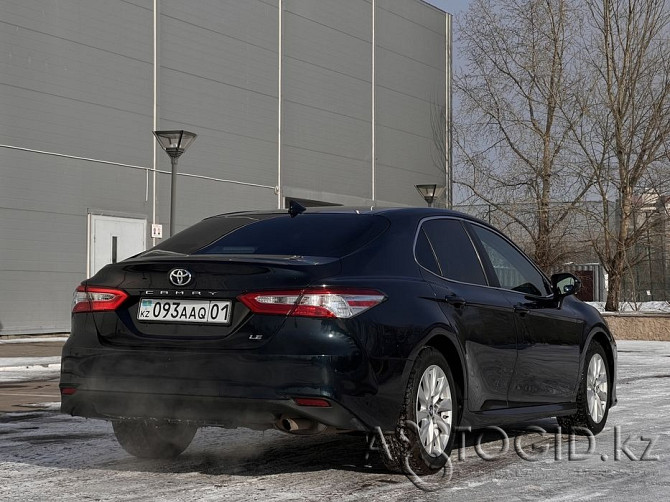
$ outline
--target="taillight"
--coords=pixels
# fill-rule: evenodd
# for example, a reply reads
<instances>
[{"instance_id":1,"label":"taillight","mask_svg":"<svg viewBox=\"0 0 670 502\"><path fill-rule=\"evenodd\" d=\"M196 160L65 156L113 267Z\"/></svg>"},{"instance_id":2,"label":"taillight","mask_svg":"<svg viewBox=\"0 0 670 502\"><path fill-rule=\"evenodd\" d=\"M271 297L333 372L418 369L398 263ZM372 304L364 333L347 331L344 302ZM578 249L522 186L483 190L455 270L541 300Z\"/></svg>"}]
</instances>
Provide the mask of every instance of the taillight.
<instances>
[{"instance_id":1,"label":"taillight","mask_svg":"<svg viewBox=\"0 0 670 502\"><path fill-rule=\"evenodd\" d=\"M318 289L313 288L304 290L286 291L257 292L240 295L238 299L254 313L294 316L299 317L334 318L349 318L361 313L381 303L385 298L384 294L375 290L344 288Z\"/></svg>"},{"instance_id":2,"label":"taillight","mask_svg":"<svg viewBox=\"0 0 670 502\"><path fill-rule=\"evenodd\" d=\"M123 291L116 289L79 285L74 293L72 311L74 313L82 312L105 311L111 311L115 310L128 298L128 294Z\"/></svg>"}]
</instances>

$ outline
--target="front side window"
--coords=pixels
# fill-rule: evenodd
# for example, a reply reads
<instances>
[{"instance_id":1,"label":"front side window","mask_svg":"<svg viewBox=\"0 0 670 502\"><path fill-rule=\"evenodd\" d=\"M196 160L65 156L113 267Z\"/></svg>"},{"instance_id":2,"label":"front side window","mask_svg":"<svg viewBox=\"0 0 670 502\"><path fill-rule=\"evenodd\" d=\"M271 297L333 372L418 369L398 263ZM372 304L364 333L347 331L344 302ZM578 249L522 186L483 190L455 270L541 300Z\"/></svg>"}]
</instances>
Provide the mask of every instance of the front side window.
<instances>
[{"instance_id":1,"label":"front side window","mask_svg":"<svg viewBox=\"0 0 670 502\"><path fill-rule=\"evenodd\" d=\"M422 229L426 236L439 265L440 273L445 278L467 283L483 285L487 283L478 255L468 235L460 221L453 219L435 219L423 222ZM429 263L419 263L432 271L434 267ZM417 253L417 257L426 256L427 252Z\"/></svg>"},{"instance_id":2,"label":"front side window","mask_svg":"<svg viewBox=\"0 0 670 502\"><path fill-rule=\"evenodd\" d=\"M500 285L502 288L539 296L544 296L550 294L550 290L542 275L523 254L503 238L495 233L478 225L471 225L480 241L492 265Z\"/></svg>"}]
</instances>

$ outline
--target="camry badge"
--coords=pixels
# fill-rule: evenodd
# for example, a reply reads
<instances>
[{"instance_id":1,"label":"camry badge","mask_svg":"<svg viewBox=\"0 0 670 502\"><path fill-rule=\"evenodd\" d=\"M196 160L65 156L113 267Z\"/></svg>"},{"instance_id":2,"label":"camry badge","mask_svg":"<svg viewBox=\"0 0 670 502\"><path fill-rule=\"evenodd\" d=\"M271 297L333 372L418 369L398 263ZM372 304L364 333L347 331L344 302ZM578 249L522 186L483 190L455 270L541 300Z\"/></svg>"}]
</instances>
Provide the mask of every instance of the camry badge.
<instances>
[{"instance_id":1,"label":"camry badge","mask_svg":"<svg viewBox=\"0 0 670 502\"><path fill-rule=\"evenodd\" d=\"M192 278L192 274L188 270L180 268L175 268L169 272L169 279L172 284L176 286L186 286L191 282Z\"/></svg>"}]
</instances>

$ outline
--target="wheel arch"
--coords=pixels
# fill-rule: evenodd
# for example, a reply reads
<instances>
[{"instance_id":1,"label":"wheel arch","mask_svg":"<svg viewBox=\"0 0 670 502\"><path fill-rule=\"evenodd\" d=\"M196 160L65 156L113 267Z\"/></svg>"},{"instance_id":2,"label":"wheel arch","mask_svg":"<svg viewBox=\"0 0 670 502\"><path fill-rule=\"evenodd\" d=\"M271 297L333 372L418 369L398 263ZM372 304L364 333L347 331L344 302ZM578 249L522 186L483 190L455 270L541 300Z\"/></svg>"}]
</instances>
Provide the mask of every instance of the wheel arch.
<instances>
[{"instance_id":1,"label":"wheel arch","mask_svg":"<svg viewBox=\"0 0 670 502\"><path fill-rule=\"evenodd\" d=\"M459 413L458 420L462 419L463 410L467 409L465 402L467 395L467 387L466 368L464 356L462 348L455 335L442 328L434 328L424 339L422 343L418 344L411 360L414 360L419 352L425 347L432 347L439 351L446 361L451 371L456 386L459 399Z\"/></svg>"},{"instance_id":2,"label":"wheel arch","mask_svg":"<svg viewBox=\"0 0 670 502\"><path fill-rule=\"evenodd\" d=\"M610 401L610 406L614 406L617 402L616 391L617 365L617 355L616 342L614 338L607 327L602 325L596 325L589 333L587 337L581 354L580 375L585 371L586 357L588 350L592 343L598 343L604 350L610 370L610 385L612 390L609 397Z\"/></svg>"}]
</instances>

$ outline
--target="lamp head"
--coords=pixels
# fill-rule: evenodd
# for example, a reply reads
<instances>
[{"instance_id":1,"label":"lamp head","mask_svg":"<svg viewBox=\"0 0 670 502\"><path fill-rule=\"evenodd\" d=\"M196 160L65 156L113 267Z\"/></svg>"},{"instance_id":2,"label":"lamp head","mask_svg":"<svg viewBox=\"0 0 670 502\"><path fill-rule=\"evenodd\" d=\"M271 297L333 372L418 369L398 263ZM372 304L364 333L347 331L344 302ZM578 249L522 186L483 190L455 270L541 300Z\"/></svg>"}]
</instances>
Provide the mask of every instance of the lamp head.
<instances>
[{"instance_id":1,"label":"lamp head","mask_svg":"<svg viewBox=\"0 0 670 502\"><path fill-rule=\"evenodd\" d=\"M183 130L175 130L171 131L154 131L153 133L161 146L171 158L177 158L183 154L197 136L195 133Z\"/></svg>"}]
</instances>

